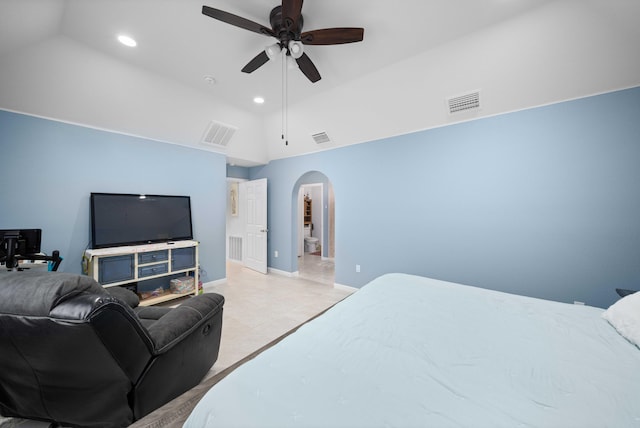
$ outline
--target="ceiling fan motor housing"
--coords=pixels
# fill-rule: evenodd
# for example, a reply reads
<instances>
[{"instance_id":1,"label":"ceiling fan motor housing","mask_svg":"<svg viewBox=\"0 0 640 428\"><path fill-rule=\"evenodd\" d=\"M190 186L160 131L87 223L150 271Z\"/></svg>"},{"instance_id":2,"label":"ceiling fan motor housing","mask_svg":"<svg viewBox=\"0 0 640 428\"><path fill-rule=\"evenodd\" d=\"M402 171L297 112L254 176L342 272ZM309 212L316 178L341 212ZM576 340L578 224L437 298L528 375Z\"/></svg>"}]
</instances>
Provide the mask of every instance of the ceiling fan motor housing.
<instances>
[{"instance_id":1,"label":"ceiling fan motor housing","mask_svg":"<svg viewBox=\"0 0 640 428\"><path fill-rule=\"evenodd\" d=\"M287 28L294 24L286 25L283 21L282 10L282 6L278 5L271 10L270 17L270 22L273 32L286 48L291 40L300 40L300 36L303 28L303 17L301 14L298 20L296 28Z\"/></svg>"}]
</instances>

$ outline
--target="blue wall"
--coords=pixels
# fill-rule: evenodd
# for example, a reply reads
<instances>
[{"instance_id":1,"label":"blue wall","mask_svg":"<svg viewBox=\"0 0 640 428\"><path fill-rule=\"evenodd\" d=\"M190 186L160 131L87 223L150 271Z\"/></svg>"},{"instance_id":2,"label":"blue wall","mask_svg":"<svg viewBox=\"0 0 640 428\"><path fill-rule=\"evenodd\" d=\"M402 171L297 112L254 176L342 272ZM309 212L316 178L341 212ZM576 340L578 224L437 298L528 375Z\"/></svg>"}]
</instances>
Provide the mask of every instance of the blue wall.
<instances>
[{"instance_id":1,"label":"blue wall","mask_svg":"<svg viewBox=\"0 0 640 428\"><path fill-rule=\"evenodd\" d=\"M140 193L154 194L191 195L194 237L201 242L200 263L205 273L204 282L226 277L225 262L226 168L224 155L113 133L8 112L0 110L0 229L15 228L39 228L43 229L42 250L49 253L57 248L64 258L60 271L80 273L82 253L89 244L90 235L89 212L89 196L91 192Z\"/></svg>"},{"instance_id":2,"label":"blue wall","mask_svg":"<svg viewBox=\"0 0 640 428\"><path fill-rule=\"evenodd\" d=\"M320 171L328 177L334 189L336 202L336 283L359 287L385 272L406 272L519 294L567 302L580 301L604 308L616 300L615 287L640 289L640 88L636 88L512 113L308 155L274 161L266 166L251 168L251 179L268 178L269 267L291 272L297 269L294 234L296 208L292 206L300 177L309 171ZM361 273L355 273L355 264L361 265ZM278 250L281 257L273 258L273 251Z\"/></svg>"}]
</instances>

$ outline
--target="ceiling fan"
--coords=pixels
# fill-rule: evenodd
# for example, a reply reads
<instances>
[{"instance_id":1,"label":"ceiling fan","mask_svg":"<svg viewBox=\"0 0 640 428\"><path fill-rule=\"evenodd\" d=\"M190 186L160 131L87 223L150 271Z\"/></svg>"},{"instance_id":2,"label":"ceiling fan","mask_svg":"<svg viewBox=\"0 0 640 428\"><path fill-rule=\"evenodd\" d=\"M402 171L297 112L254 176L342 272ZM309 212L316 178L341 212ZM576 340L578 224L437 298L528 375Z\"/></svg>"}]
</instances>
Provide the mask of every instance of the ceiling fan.
<instances>
[{"instance_id":1,"label":"ceiling fan","mask_svg":"<svg viewBox=\"0 0 640 428\"><path fill-rule=\"evenodd\" d=\"M203 14L226 23L257 33L276 38L278 42L262 51L241 69L244 73L250 73L256 70L267 62L278 53L284 50L286 55L294 58L303 74L312 82L316 82L322 78L317 69L309 57L304 51L303 45L331 45L358 42L363 40L364 29L347 27L343 28L329 28L302 32L303 24L302 8L303 0L282 0L282 4L273 8L269 17L271 28L233 14L203 5L202 12Z\"/></svg>"}]
</instances>

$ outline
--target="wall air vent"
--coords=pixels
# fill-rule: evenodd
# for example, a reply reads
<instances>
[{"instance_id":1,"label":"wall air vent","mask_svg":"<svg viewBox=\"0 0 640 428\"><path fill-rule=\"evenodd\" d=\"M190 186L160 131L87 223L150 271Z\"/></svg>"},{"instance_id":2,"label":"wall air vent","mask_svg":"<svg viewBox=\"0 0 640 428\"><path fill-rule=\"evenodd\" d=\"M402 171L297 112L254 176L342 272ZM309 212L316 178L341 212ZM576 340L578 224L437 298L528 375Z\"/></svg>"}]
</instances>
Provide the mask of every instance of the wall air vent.
<instances>
[{"instance_id":1,"label":"wall air vent","mask_svg":"<svg viewBox=\"0 0 640 428\"><path fill-rule=\"evenodd\" d=\"M471 110L480 108L480 91L476 91L471 93L456 97L450 98L447 101L448 106L449 110L449 114L453 114L458 112Z\"/></svg>"},{"instance_id":2,"label":"wall air vent","mask_svg":"<svg viewBox=\"0 0 640 428\"><path fill-rule=\"evenodd\" d=\"M326 132L322 132L314 134L312 136L316 144L320 144L329 142L331 141L329 137Z\"/></svg>"},{"instance_id":3,"label":"wall air vent","mask_svg":"<svg viewBox=\"0 0 640 428\"><path fill-rule=\"evenodd\" d=\"M208 126L203 135L201 143L208 145L212 145L220 147L226 147L234 134L238 128L215 121L211 121Z\"/></svg>"}]
</instances>

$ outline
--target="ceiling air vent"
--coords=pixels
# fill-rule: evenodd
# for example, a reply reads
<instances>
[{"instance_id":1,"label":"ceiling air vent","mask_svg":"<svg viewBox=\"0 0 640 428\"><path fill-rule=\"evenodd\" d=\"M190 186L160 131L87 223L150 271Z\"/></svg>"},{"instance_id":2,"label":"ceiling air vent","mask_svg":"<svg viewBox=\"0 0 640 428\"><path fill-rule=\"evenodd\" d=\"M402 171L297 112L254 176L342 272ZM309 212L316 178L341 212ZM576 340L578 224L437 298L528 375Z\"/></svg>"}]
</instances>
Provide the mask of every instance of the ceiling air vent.
<instances>
[{"instance_id":1,"label":"ceiling air vent","mask_svg":"<svg viewBox=\"0 0 640 428\"><path fill-rule=\"evenodd\" d=\"M322 132L314 134L312 136L316 144L320 144L329 142L331 141L329 137L326 132Z\"/></svg>"},{"instance_id":2,"label":"ceiling air vent","mask_svg":"<svg viewBox=\"0 0 640 428\"><path fill-rule=\"evenodd\" d=\"M476 91L471 93L456 97L450 98L447 101L450 115L458 112L471 110L480 108L480 91Z\"/></svg>"},{"instance_id":3,"label":"ceiling air vent","mask_svg":"<svg viewBox=\"0 0 640 428\"><path fill-rule=\"evenodd\" d=\"M205 131L201 143L208 145L213 145L221 147L226 147L228 144L231 138L237 130L237 128L215 121L211 121Z\"/></svg>"}]
</instances>

